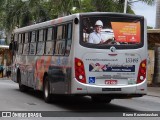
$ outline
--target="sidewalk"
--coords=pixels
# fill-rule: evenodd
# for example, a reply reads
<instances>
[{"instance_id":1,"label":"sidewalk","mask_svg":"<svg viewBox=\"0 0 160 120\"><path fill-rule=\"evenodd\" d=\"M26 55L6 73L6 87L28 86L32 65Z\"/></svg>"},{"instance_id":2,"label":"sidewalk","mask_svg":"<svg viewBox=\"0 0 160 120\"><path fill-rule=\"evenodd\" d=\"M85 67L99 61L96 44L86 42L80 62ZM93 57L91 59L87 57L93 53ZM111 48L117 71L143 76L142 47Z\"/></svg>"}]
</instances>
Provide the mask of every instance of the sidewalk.
<instances>
[{"instance_id":1,"label":"sidewalk","mask_svg":"<svg viewBox=\"0 0 160 120\"><path fill-rule=\"evenodd\" d=\"M160 97L160 87L150 87L146 88L148 89L147 95L149 96Z\"/></svg>"},{"instance_id":2,"label":"sidewalk","mask_svg":"<svg viewBox=\"0 0 160 120\"><path fill-rule=\"evenodd\" d=\"M10 76L9 78L6 77L2 77L4 78L0 78L0 80L11 80Z\"/></svg>"}]
</instances>

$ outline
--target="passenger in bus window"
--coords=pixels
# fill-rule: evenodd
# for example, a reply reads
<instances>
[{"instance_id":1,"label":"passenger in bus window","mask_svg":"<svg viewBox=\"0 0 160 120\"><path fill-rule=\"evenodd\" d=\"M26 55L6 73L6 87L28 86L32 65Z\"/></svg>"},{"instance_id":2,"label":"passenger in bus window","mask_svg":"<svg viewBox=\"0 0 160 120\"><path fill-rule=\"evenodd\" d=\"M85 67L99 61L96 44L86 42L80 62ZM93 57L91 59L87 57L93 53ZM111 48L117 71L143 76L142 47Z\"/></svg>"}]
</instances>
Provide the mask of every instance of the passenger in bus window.
<instances>
[{"instance_id":1,"label":"passenger in bus window","mask_svg":"<svg viewBox=\"0 0 160 120\"><path fill-rule=\"evenodd\" d=\"M89 39L88 42L91 43L97 44L105 42L104 41L102 38L101 29L102 31L103 24L101 20L97 20L95 24L95 31L93 32L89 35Z\"/></svg>"}]
</instances>

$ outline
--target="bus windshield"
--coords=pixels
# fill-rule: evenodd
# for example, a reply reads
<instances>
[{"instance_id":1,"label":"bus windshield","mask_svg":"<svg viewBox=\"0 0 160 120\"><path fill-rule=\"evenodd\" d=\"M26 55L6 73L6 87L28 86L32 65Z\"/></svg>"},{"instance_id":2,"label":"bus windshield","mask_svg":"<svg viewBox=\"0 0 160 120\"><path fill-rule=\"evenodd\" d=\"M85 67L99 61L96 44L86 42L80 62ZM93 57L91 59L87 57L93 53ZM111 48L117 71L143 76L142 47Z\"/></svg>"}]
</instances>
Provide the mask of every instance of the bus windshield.
<instances>
[{"instance_id":1,"label":"bus windshield","mask_svg":"<svg viewBox=\"0 0 160 120\"><path fill-rule=\"evenodd\" d=\"M88 47L107 46L113 45L122 46L133 46L142 45L143 43L143 38L142 34L144 33L140 33L144 30L140 30L144 27L142 22L143 22L141 17L133 17L135 18L124 16L119 17L117 16L105 16L104 14L104 18L101 14L101 16L86 16L82 17L82 23L81 21L82 26L81 31L83 31L81 35L81 41L82 45ZM88 45L91 44L93 45Z\"/></svg>"}]
</instances>

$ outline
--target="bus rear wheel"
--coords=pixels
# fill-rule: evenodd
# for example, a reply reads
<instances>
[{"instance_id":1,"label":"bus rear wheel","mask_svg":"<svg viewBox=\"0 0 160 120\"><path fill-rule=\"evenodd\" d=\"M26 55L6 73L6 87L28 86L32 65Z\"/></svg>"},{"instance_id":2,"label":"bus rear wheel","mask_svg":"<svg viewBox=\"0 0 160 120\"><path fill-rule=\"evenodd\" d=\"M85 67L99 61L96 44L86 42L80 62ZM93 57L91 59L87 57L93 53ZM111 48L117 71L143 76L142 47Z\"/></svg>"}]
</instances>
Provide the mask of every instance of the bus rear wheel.
<instances>
[{"instance_id":1,"label":"bus rear wheel","mask_svg":"<svg viewBox=\"0 0 160 120\"><path fill-rule=\"evenodd\" d=\"M46 77L44 82L43 93L44 99L46 103L50 103L51 101L51 97L50 88L50 84L48 78L49 77Z\"/></svg>"},{"instance_id":2,"label":"bus rear wheel","mask_svg":"<svg viewBox=\"0 0 160 120\"><path fill-rule=\"evenodd\" d=\"M112 99L104 96L91 96L92 101L98 103L105 103L109 104L110 103Z\"/></svg>"}]
</instances>

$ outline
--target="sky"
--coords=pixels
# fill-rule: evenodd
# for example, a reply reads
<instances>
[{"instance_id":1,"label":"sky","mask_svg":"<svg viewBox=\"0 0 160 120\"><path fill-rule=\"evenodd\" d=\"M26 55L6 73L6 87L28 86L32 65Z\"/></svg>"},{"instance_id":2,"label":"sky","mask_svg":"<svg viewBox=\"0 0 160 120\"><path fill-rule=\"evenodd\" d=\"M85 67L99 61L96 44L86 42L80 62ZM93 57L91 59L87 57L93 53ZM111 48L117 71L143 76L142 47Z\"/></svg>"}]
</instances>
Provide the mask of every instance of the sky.
<instances>
[{"instance_id":1,"label":"sky","mask_svg":"<svg viewBox=\"0 0 160 120\"><path fill-rule=\"evenodd\" d=\"M150 6L144 3L140 2L136 2L132 4L132 8L136 15L143 15L147 20L147 26L150 26L154 28L155 27L156 19L155 21L156 17L156 5Z\"/></svg>"}]
</instances>

